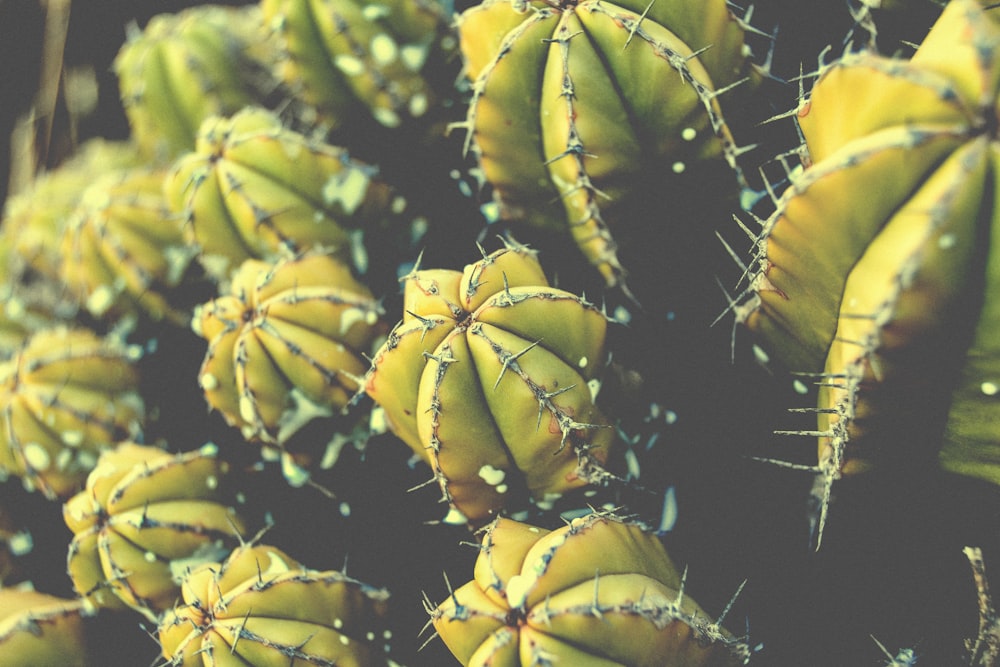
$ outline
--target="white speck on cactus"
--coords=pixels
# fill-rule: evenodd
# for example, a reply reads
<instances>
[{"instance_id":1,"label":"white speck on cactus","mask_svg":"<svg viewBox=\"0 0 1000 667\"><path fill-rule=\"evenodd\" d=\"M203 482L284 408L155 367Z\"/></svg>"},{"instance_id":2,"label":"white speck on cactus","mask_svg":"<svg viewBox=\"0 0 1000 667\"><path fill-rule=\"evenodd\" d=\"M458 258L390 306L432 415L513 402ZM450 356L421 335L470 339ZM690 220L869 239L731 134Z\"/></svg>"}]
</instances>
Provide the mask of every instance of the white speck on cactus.
<instances>
[{"instance_id":1,"label":"white speck on cactus","mask_svg":"<svg viewBox=\"0 0 1000 667\"><path fill-rule=\"evenodd\" d=\"M362 14L365 19L369 21L374 21L378 19L390 15L390 9L384 5L378 4L371 4L362 8Z\"/></svg>"},{"instance_id":2,"label":"white speck on cactus","mask_svg":"<svg viewBox=\"0 0 1000 667\"><path fill-rule=\"evenodd\" d=\"M384 108L375 108L372 112L373 117L381 124L386 127L393 128L397 127L401 124L401 120L396 112L390 109Z\"/></svg>"},{"instance_id":3,"label":"white speck on cactus","mask_svg":"<svg viewBox=\"0 0 1000 667\"><path fill-rule=\"evenodd\" d=\"M364 72L364 63L356 57L348 55L340 55L335 58L335 66L343 73L348 76L358 76Z\"/></svg>"},{"instance_id":4,"label":"white speck on cactus","mask_svg":"<svg viewBox=\"0 0 1000 667\"><path fill-rule=\"evenodd\" d=\"M505 478L506 474L505 470L498 469L489 464L485 464L479 469L478 474L486 483L492 486L497 486L501 484Z\"/></svg>"},{"instance_id":5,"label":"white speck on cactus","mask_svg":"<svg viewBox=\"0 0 1000 667\"><path fill-rule=\"evenodd\" d=\"M364 199L369 187L369 177L363 170L355 168L347 168L338 173L331 175L324 185L322 193L324 203L331 206L339 202L344 211L349 215L353 214Z\"/></svg>"},{"instance_id":6,"label":"white speck on cactus","mask_svg":"<svg viewBox=\"0 0 1000 667\"><path fill-rule=\"evenodd\" d=\"M66 471L69 467L73 460L74 456L73 450L67 449L61 449L56 456L56 469L61 472Z\"/></svg>"},{"instance_id":7,"label":"white speck on cactus","mask_svg":"<svg viewBox=\"0 0 1000 667\"><path fill-rule=\"evenodd\" d=\"M600 380L595 378L588 381L587 384L588 389L591 395L591 400L592 402L596 401L599 392L601 388L602 384Z\"/></svg>"},{"instance_id":8,"label":"white speck on cactus","mask_svg":"<svg viewBox=\"0 0 1000 667\"><path fill-rule=\"evenodd\" d=\"M395 40L390 36L384 33L379 33L373 37L370 43L370 50L372 57L376 63L383 66L388 65L395 61L399 55L399 48Z\"/></svg>"},{"instance_id":9,"label":"white speck on cactus","mask_svg":"<svg viewBox=\"0 0 1000 667\"><path fill-rule=\"evenodd\" d=\"M402 63L410 70L416 72L422 68L428 54L428 49L425 45L419 44L406 44L400 50L400 58Z\"/></svg>"},{"instance_id":10,"label":"white speck on cactus","mask_svg":"<svg viewBox=\"0 0 1000 667\"><path fill-rule=\"evenodd\" d=\"M348 502L342 502L339 506L339 511L342 516L346 518L351 515L351 508Z\"/></svg>"},{"instance_id":11,"label":"white speck on cactus","mask_svg":"<svg viewBox=\"0 0 1000 667\"><path fill-rule=\"evenodd\" d=\"M143 555L145 561L151 563L155 562L157 558L155 553L151 551L146 550Z\"/></svg>"},{"instance_id":12,"label":"white speck on cactus","mask_svg":"<svg viewBox=\"0 0 1000 667\"><path fill-rule=\"evenodd\" d=\"M7 539L7 546L12 555L17 557L26 555L31 552L34 546L33 539L30 533L26 531L22 531L14 534Z\"/></svg>"},{"instance_id":13,"label":"white speck on cactus","mask_svg":"<svg viewBox=\"0 0 1000 667\"><path fill-rule=\"evenodd\" d=\"M807 385L800 380L796 379L793 383L793 388L796 393L804 395L808 393L808 389Z\"/></svg>"},{"instance_id":14,"label":"white speck on cactus","mask_svg":"<svg viewBox=\"0 0 1000 667\"><path fill-rule=\"evenodd\" d=\"M754 344L753 347L753 352L754 356L758 363L762 364L767 364L770 360L770 358L766 351L758 345Z\"/></svg>"},{"instance_id":15,"label":"white speck on cactus","mask_svg":"<svg viewBox=\"0 0 1000 667\"><path fill-rule=\"evenodd\" d=\"M115 298L115 292L111 286L107 285L100 285L91 293L86 302L87 310L96 317L100 317L104 315L113 303Z\"/></svg>"},{"instance_id":16,"label":"white speck on cactus","mask_svg":"<svg viewBox=\"0 0 1000 667\"><path fill-rule=\"evenodd\" d=\"M308 471L297 464L291 456L287 454L282 454L281 461L282 473L289 485L295 488L299 488L305 485L308 481L310 476Z\"/></svg>"},{"instance_id":17,"label":"white speck on cactus","mask_svg":"<svg viewBox=\"0 0 1000 667\"><path fill-rule=\"evenodd\" d=\"M443 523L450 525L463 525L468 523L468 519L461 511L456 508L452 507L447 514L442 520Z\"/></svg>"},{"instance_id":18,"label":"white speck on cactus","mask_svg":"<svg viewBox=\"0 0 1000 667\"><path fill-rule=\"evenodd\" d=\"M411 115L416 118L424 115L427 111L429 107L429 102L427 96L423 94L416 94L409 100L408 108Z\"/></svg>"},{"instance_id":19,"label":"white speck on cactus","mask_svg":"<svg viewBox=\"0 0 1000 667\"><path fill-rule=\"evenodd\" d=\"M672 164L672 170L675 174L679 174L684 172L687 166L683 162L677 161Z\"/></svg>"},{"instance_id":20,"label":"white speck on cactus","mask_svg":"<svg viewBox=\"0 0 1000 667\"><path fill-rule=\"evenodd\" d=\"M81 445L84 439L84 433L80 430L68 430L62 432L60 435L62 442L69 447L77 447Z\"/></svg>"},{"instance_id":21,"label":"white speck on cactus","mask_svg":"<svg viewBox=\"0 0 1000 667\"><path fill-rule=\"evenodd\" d=\"M667 425L676 423L678 419L678 416L676 412L672 410L669 410L665 412L664 418Z\"/></svg>"},{"instance_id":22,"label":"white speck on cactus","mask_svg":"<svg viewBox=\"0 0 1000 667\"><path fill-rule=\"evenodd\" d=\"M578 362L579 369L580 368L586 368L589 362L588 358L584 355Z\"/></svg>"},{"instance_id":23,"label":"white speck on cactus","mask_svg":"<svg viewBox=\"0 0 1000 667\"><path fill-rule=\"evenodd\" d=\"M203 373L199 379L199 383L203 390L208 391L215 391L219 386L219 382L216 376L210 373Z\"/></svg>"},{"instance_id":24,"label":"white speck on cactus","mask_svg":"<svg viewBox=\"0 0 1000 667\"><path fill-rule=\"evenodd\" d=\"M688 141L692 141L696 138L697 134L697 130L695 128L687 127L682 130L681 136L683 140Z\"/></svg>"},{"instance_id":25,"label":"white speck on cactus","mask_svg":"<svg viewBox=\"0 0 1000 667\"><path fill-rule=\"evenodd\" d=\"M996 396L1000 391L1000 385L994 382L986 381L981 384L980 388L983 394L987 396Z\"/></svg>"},{"instance_id":26,"label":"white speck on cactus","mask_svg":"<svg viewBox=\"0 0 1000 667\"><path fill-rule=\"evenodd\" d=\"M207 488L213 490L218 488L218 479L215 475L211 475L206 477L205 482Z\"/></svg>"},{"instance_id":27,"label":"white speck on cactus","mask_svg":"<svg viewBox=\"0 0 1000 667\"><path fill-rule=\"evenodd\" d=\"M52 461L49 453L42 445L36 442L30 442L25 445L23 449L23 455L26 462L31 469L39 471L46 471L51 465Z\"/></svg>"},{"instance_id":28,"label":"white speck on cactus","mask_svg":"<svg viewBox=\"0 0 1000 667\"><path fill-rule=\"evenodd\" d=\"M957 239L954 234L949 233L947 234L943 234L938 240L938 244L939 248L944 249L950 249L956 245Z\"/></svg>"},{"instance_id":29,"label":"white speck on cactus","mask_svg":"<svg viewBox=\"0 0 1000 667\"><path fill-rule=\"evenodd\" d=\"M505 591L508 604L511 608L519 608L524 606L529 591L534 581L533 577L523 574L518 574L511 577L508 581Z\"/></svg>"}]
</instances>

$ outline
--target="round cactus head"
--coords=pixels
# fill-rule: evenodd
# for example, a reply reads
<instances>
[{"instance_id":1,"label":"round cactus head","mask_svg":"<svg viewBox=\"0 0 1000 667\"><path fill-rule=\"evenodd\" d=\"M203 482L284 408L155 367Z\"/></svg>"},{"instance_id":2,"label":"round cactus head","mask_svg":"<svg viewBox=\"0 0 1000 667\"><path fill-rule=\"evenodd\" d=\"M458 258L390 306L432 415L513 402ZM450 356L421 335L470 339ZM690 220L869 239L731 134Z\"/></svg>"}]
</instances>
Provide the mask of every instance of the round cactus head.
<instances>
[{"instance_id":1,"label":"round cactus head","mask_svg":"<svg viewBox=\"0 0 1000 667\"><path fill-rule=\"evenodd\" d=\"M735 160L736 148L721 114L718 96L747 77L749 68L743 28L723 0L689 0L653 3L628 0L614 3L592 0L560 2L488 0L461 13L457 24L466 73L474 88L466 122L467 148L475 154L498 203L501 217L548 229L564 229L610 285L622 282L626 271L619 261L613 229L624 203L650 194L647 189L689 163L724 154Z\"/></svg>"},{"instance_id":2,"label":"round cactus head","mask_svg":"<svg viewBox=\"0 0 1000 667\"><path fill-rule=\"evenodd\" d=\"M405 315L376 355L364 389L384 410L392 430L430 464L447 500L456 511L477 525L485 522L509 501L522 502L526 496L539 500L583 486L597 477L615 437L608 421L594 403L605 356L606 315L581 298L550 286L533 252L522 246L509 245L458 271L414 269L404 280Z\"/></svg>"},{"instance_id":3,"label":"round cactus head","mask_svg":"<svg viewBox=\"0 0 1000 667\"><path fill-rule=\"evenodd\" d=\"M482 666L496 664L523 666L561 662L572 664L701 667L742 665L750 655L747 646L734 638L683 593L683 578L657 538L640 527L604 512L575 519L560 529L550 531L500 517L486 528L472 581L452 591L447 599L430 612L435 631L464 666Z\"/></svg>"}]
</instances>

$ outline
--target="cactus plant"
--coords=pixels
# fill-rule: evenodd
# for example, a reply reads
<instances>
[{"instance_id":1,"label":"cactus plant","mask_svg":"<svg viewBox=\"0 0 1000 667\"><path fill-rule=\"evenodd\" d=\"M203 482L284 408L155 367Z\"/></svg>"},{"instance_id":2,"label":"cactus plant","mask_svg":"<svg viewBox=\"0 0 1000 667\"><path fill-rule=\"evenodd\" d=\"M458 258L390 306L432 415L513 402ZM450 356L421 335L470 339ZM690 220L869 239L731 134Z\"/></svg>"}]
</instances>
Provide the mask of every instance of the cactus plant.
<instances>
[{"instance_id":1,"label":"cactus plant","mask_svg":"<svg viewBox=\"0 0 1000 667\"><path fill-rule=\"evenodd\" d=\"M74 535L67 557L68 569L76 592L96 607L132 608L152 619L172 606L180 593L178 580L188 570L206 561L215 561L229 553L246 527L236 510L226 503L225 484L228 464L217 457L217 447L210 445L183 454L171 454L159 448L126 442L103 454L87 480L87 487L64 503L64 520Z\"/></svg>"},{"instance_id":2,"label":"cactus plant","mask_svg":"<svg viewBox=\"0 0 1000 667\"><path fill-rule=\"evenodd\" d=\"M369 115L386 128L413 127L417 121L436 117L435 108L453 94L446 66L457 45L444 6L433 0L399 0L387 3L362 0L264 0L260 3L265 22L275 34L282 53L277 65L279 76L295 91L295 96L311 105L318 117L317 121L334 130L354 122L359 114Z\"/></svg>"},{"instance_id":3,"label":"cactus plant","mask_svg":"<svg viewBox=\"0 0 1000 667\"><path fill-rule=\"evenodd\" d=\"M183 578L183 600L165 614L159 624L159 636L163 655L169 665L188 667L219 664L222 656L240 663L266 667L297 663L305 665L352 665L377 667L390 665L384 618L389 598L388 592L365 584L336 571L320 572L306 568L279 549L270 546L246 544L235 550L221 563L201 565Z\"/></svg>"},{"instance_id":4,"label":"cactus plant","mask_svg":"<svg viewBox=\"0 0 1000 667\"><path fill-rule=\"evenodd\" d=\"M167 178L165 186L169 207L184 218L191 242L200 248L200 259L210 273L223 280L245 259L263 259L304 251L318 245L352 258L352 232L390 217L395 199L389 187L376 179L374 169L349 159L346 151L284 128L278 117L259 107L247 107L230 117L210 117L201 126L196 150L178 158Z\"/></svg>"},{"instance_id":5,"label":"cactus plant","mask_svg":"<svg viewBox=\"0 0 1000 667\"><path fill-rule=\"evenodd\" d=\"M196 332L210 343L198 378L210 406L220 411L230 425L240 427L245 438L281 446L313 418L335 415L344 409L359 387L358 381L368 368L363 355L370 353L386 331L379 305L368 290L353 277L348 266L327 254L313 252L271 264L250 259L237 270L228 292L197 310L193 323Z\"/></svg>"},{"instance_id":6,"label":"cactus plant","mask_svg":"<svg viewBox=\"0 0 1000 667\"><path fill-rule=\"evenodd\" d=\"M731 635L683 593L683 577L655 536L611 513L596 513L573 519L567 526L550 531L500 517L485 530L473 580L451 592L448 599L430 611L434 629L463 665L533 665L567 661L572 664L658 666L716 666L745 664L750 655L748 646Z\"/></svg>"},{"instance_id":7,"label":"cactus plant","mask_svg":"<svg viewBox=\"0 0 1000 667\"><path fill-rule=\"evenodd\" d=\"M911 61L895 60L867 52L846 56L824 69L798 112L809 167L794 177L759 236L751 297L738 314L792 370L816 374L822 383L817 408L818 426L802 434L819 436L819 462L815 469L825 479L819 525L821 535L834 479L877 466L911 468L939 455L945 468L997 481L996 393L1000 356L992 332L996 325L996 253L985 240L996 234L995 214L988 196L993 184L991 125L998 91L995 72L1000 71L1000 27L996 16L972 0L951 2ZM872 102L849 114L844 91L864 90ZM878 190L879 198L843 197L843 192L858 188Z\"/></svg>"},{"instance_id":8,"label":"cactus plant","mask_svg":"<svg viewBox=\"0 0 1000 667\"><path fill-rule=\"evenodd\" d=\"M177 324L186 323L190 317L192 296L188 295L186 304L182 284L190 290L194 248L184 241L181 222L170 213L163 195L164 170L133 169L109 174L91 184L82 195L78 207L70 218L60 248L60 275L63 282L94 317L116 319L143 314L155 320L165 319Z\"/></svg>"},{"instance_id":9,"label":"cactus plant","mask_svg":"<svg viewBox=\"0 0 1000 667\"><path fill-rule=\"evenodd\" d=\"M262 27L259 6L231 7L208 5L154 16L143 29L133 26L114 63L125 111L135 140L147 157L161 163L193 149L201 122L210 116L229 115L250 104L262 104L275 84L269 75L273 53Z\"/></svg>"},{"instance_id":10,"label":"cactus plant","mask_svg":"<svg viewBox=\"0 0 1000 667\"><path fill-rule=\"evenodd\" d=\"M84 667L89 663L87 642L84 630L84 619L92 613L81 600L68 600L35 591L25 587L0 588L0 654L6 664L17 665Z\"/></svg>"},{"instance_id":11,"label":"cactus plant","mask_svg":"<svg viewBox=\"0 0 1000 667\"><path fill-rule=\"evenodd\" d=\"M684 169L685 163L724 154L734 160L737 149L722 116L718 97L750 76L743 27L722 0L659 3L633 2L511 2L507 0L488 0L461 13L457 22L466 75L473 83L473 97L466 122L467 148L473 151L500 207L500 216L544 228L567 228L574 242L610 285L621 283L627 270L619 263L614 236L617 206L642 194L648 175L661 175Z\"/></svg>"},{"instance_id":12,"label":"cactus plant","mask_svg":"<svg viewBox=\"0 0 1000 667\"><path fill-rule=\"evenodd\" d=\"M415 269L405 278L404 317L375 356L365 382L365 392L383 408L392 430L431 465L445 499L460 516L477 524L486 522L513 497L526 493L539 501L580 487L601 477L600 469L616 436L593 401L605 357L604 342L608 318L598 309L578 296L550 287L535 254L526 247L511 243L460 271Z\"/></svg>"},{"instance_id":13,"label":"cactus plant","mask_svg":"<svg viewBox=\"0 0 1000 667\"><path fill-rule=\"evenodd\" d=\"M83 328L45 329L33 335L20 351L0 367L0 469L22 478L27 486L38 489L49 497L65 497L76 492L96 462L101 451L124 439L140 437L145 419L144 403L137 391L137 375L134 364L140 351L109 336L103 338Z\"/></svg>"}]
</instances>

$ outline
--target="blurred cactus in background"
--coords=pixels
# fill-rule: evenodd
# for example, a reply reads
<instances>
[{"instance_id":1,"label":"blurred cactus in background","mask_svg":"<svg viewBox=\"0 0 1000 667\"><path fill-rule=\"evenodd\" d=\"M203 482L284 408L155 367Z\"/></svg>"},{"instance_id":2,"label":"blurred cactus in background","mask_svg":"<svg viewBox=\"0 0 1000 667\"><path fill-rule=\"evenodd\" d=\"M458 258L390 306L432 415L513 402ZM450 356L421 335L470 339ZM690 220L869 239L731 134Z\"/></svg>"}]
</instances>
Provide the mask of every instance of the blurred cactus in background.
<instances>
[{"instance_id":1,"label":"blurred cactus in background","mask_svg":"<svg viewBox=\"0 0 1000 667\"><path fill-rule=\"evenodd\" d=\"M0 45L5 51L0 287L0 663L15 665L549 665L693 666L1000 665L1000 631L989 581L1000 553L1000 391L996 161L1000 89L1000 6L987 0L483 0L237 0L82 4L53 0L0 6Z\"/></svg>"}]
</instances>

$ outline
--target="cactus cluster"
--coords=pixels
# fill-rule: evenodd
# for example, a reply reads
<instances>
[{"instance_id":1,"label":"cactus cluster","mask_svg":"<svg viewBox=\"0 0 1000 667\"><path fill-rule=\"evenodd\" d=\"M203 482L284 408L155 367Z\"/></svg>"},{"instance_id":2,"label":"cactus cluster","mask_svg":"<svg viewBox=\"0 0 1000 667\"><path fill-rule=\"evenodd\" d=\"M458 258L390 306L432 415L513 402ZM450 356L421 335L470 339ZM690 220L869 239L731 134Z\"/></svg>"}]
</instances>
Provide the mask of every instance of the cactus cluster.
<instances>
[{"instance_id":1,"label":"cactus cluster","mask_svg":"<svg viewBox=\"0 0 1000 667\"><path fill-rule=\"evenodd\" d=\"M31 152L40 169L6 196L0 221L0 663L13 665L502 666L1000 665L1000 634L986 567L1000 554L1000 256L997 221L1000 7L980 0L755 0L251 0L96 11L45 2L46 30L42 86L15 133L11 160ZM76 30L115 14L118 43L93 66L94 98L115 100L108 132L75 115L82 71Z\"/></svg>"}]
</instances>

